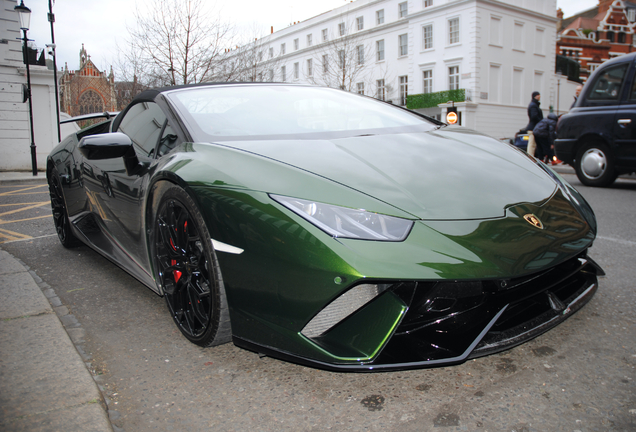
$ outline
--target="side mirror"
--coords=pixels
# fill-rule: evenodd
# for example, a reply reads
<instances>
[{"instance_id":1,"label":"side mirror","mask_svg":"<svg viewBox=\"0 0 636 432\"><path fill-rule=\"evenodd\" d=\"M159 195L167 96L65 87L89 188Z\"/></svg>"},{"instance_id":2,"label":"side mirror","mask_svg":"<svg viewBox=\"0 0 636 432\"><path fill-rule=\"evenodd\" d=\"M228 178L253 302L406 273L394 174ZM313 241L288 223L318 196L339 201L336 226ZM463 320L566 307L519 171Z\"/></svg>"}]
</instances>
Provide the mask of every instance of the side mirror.
<instances>
[{"instance_id":1,"label":"side mirror","mask_svg":"<svg viewBox=\"0 0 636 432\"><path fill-rule=\"evenodd\" d=\"M86 136L80 140L78 147L83 156L90 160L95 160L112 159L125 156L128 152L134 152L132 141L126 134L119 132L110 133Z\"/></svg>"}]
</instances>

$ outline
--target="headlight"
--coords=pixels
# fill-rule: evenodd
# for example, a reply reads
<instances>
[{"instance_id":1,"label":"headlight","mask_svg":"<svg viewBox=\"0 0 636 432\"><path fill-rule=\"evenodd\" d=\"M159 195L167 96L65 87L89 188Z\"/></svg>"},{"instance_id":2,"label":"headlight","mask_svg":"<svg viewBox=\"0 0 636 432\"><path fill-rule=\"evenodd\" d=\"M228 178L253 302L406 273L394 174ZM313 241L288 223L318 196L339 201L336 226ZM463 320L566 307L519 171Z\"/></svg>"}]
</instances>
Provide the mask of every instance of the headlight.
<instances>
[{"instance_id":1,"label":"headlight","mask_svg":"<svg viewBox=\"0 0 636 432\"><path fill-rule=\"evenodd\" d=\"M270 197L313 224L333 237L385 241L402 241L407 237L413 225L412 221L400 218L378 214L363 210L340 207L306 200L275 195L270 195Z\"/></svg>"}]
</instances>

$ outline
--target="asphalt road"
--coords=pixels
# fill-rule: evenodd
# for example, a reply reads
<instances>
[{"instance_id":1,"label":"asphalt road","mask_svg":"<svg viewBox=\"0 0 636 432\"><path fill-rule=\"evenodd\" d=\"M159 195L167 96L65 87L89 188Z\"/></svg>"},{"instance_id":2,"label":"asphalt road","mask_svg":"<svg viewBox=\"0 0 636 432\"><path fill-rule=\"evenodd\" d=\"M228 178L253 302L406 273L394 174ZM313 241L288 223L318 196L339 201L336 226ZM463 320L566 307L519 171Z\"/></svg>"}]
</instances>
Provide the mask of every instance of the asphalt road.
<instances>
[{"instance_id":1,"label":"asphalt road","mask_svg":"<svg viewBox=\"0 0 636 432\"><path fill-rule=\"evenodd\" d=\"M68 250L59 244L53 227L46 188L0 184L0 240L3 248L23 261L53 288L86 333L78 345L106 396L113 425L126 431L171 431L194 430L237 431L321 431L325 430L440 431L635 431L636 423L636 180L620 179L611 189L584 188L573 175L564 175L594 207L599 223L599 234L590 254L607 272L594 299L563 324L535 340L500 354L474 360L458 366L414 371L367 374L343 374L316 370L265 357L228 345L203 350L183 339L167 312L165 301L87 247Z\"/></svg>"}]
</instances>

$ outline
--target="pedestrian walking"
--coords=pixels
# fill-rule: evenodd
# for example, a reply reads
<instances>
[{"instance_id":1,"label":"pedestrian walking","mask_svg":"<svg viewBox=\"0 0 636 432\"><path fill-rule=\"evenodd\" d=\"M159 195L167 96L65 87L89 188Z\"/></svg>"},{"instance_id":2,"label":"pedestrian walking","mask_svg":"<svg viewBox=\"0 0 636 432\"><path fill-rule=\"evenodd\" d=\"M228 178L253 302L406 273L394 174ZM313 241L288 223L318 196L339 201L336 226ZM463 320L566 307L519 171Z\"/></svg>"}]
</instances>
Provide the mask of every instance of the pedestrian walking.
<instances>
[{"instance_id":1,"label":"pedestrian walking","mask_svg":"<svg viewBox=\"0 0 636 432\"><path fill-rule=\"evenodd\" d=\"M536 146L536 142L533 133L535 126L543 119L543 115L542 111L540 107L540 92L534 91L532 94L532 99L528 106L527 113L528 111L529 122L526 128L527 130L529 141L528 139L527 153L534 156Z\"/></svg>"},{"instance_id":2,"label":"pedestrian walking","mask_svg":"<svg viewBox=\"0 0 636 432\"><path fill-rule=\"evenodd\" d=\"M557 115L554 113L550 113L548 117L538 122L533 131L533 133L536 143L536 158L543 161L546 163L551 163L554 155L553 150L554 141L556 137L556 127L558 119Z\"/></svg>"}]
</instances>

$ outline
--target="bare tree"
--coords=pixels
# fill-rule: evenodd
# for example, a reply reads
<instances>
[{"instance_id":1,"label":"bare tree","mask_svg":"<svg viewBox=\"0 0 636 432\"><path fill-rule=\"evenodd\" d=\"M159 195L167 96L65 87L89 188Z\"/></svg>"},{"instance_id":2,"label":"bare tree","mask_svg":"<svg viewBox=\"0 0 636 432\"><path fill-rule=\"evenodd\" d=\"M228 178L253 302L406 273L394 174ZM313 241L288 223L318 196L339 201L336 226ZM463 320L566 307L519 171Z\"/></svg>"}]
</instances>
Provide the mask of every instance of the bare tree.
<instances>
[{"instance_id":1,"label":"bare tree","mask_svg":"<svg viewBox=\"0 0 636 432\"><path fill-rule=\"evenodd\" d=\"M224 52L224 47L230 45L233 34L233 27L219 18L212 18L206 10L206 2L202 0L155 0L146 8L147 12L142 13L139 9L135 12L136 28L128 28L129 36L127 43L128 59L132 59L136 64L141 65L147 80L156 84L188 84L209 81Z\"/></svg>"},{"instance_id":2,"label":"bare tree","mask_svg":"<svg viewBox=\"0 0 636 432\"><path fill-rule=\"evenodd\" d=\"M368 70L367 66L373 59L374 54L373 47L366 44L363 37L353 32L355 22L344 22L339 25L336 35L329 35L330 40L323 43L321 48L316 51L319 58L312 59L312 74L306 78L314 83L355 92L362 90L369 95L370 89L361 89L357 87L371 80L366 76Z\"/></svg>"}]
</instances>

